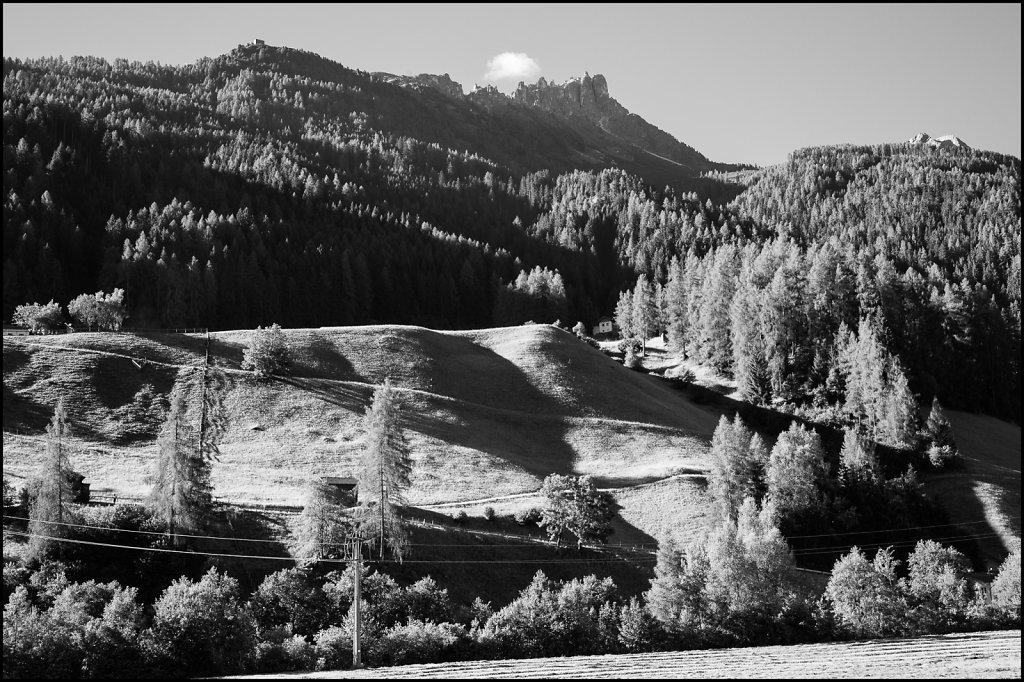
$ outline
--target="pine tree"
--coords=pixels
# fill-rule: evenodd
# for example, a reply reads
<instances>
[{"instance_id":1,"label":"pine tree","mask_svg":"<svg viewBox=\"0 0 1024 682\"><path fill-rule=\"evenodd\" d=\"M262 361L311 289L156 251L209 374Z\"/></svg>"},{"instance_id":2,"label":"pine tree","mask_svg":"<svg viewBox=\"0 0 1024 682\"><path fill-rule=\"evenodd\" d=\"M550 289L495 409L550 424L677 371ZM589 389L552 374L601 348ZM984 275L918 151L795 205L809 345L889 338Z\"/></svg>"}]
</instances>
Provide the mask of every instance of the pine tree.
<instances>
[{"instance_id":1,"label":"pine tree","mask_svg":"<svg viewBox=\"0 0 1024 682\"><path fill-rule=\"evenodd\" d=\"M47 538L61 538L65 528L62 524L66 518L72 498L72 472L69 457L67 414L63 398L59 398L50 424L46 428L45 455L31 489L35 488L36 492L29 505L29 556L41 560L51 557L57 550L59 542Z\"/></svg>"},{"instance_id":2,"label":"pine tree","mask_svg":"<svg viewBox=\"0 0 1024 682\"><path fill-rule=\"evenodd\" d=\"M375 391L372 402L363 419L364 434L362 444L364 451L358 476L360 503L375 502L377 508L365 516L370 532L378 536L380 545L380 560L384 559L385 545L389 546L394 556L400 560L408 548L408 537L402 525L398 509L405 504L404 494L410 485L410 474L412 466L409 446L399 422L399 398L389 378Z\"/></svg>"},{"instance_id":3,"label":"pine tree","mask_svg":"<svg viewBox=\"0 0 1024 682\"><path fill-rule=\"evenodd\" d=\"M170 398L170 410L157 440L158 450L156 465L155 481L150 497L150 503L158 515L165 520L168 530L176 544L182 544L176 534L201 531L209 517L212 506L211 455L210 445L204 447L200 432L189 422L185 396L187 383L179 379L174 386Z\"/></svg>"}]
</instances>

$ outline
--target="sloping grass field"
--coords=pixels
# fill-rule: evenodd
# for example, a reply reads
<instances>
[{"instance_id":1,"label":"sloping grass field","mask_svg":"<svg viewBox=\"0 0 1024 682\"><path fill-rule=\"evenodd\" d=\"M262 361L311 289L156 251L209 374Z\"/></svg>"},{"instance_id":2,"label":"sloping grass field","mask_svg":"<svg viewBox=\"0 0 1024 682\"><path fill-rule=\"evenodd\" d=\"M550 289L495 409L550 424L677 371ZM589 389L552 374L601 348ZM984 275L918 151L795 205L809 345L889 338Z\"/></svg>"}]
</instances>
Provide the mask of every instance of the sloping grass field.
<instances>
[{"instance_id":1,"label":"sloping grass field","mask_svg":"<svg viewBox=\"0 0 1024 682\"><path fill-rule=\"evenodd\" d=\"M546 474L592 474L600 487L614 489L621 508L611 543L649 543L670 536L682 545L700 534L708 508L704 477L711 435L725 407L697 404L661 380L630 370L561 329L545 325L443 332L405 325L284 330L292 359L291 375L261 383L239 369L251 331L210 333L210 365L223 375L228 426L213 473L215 496L227 502L301 506L307 481L322 475L353 475L359 456L360 421L375 388L389 376L403 398L402 416L415 462L408 502L452 516L460 510L479 517L488 505L501 515L541 504L535 494ZM207 351L206 335L78 333L46 337L6 337L3 346L4 400L4 472L16 481L33 474L42 450L44 429L59 396L66 397L74 436L73 466L87 477L94 493L139 498L148 492L159 425L139 426L129 408L143 384L166 396L176 381L193 381L203 369ZM949 414L967 465L962 470L925 477L929 490L945 502L955 523L964 523L962 534L982 534L983 554L996 562L1020 539L1020 428L988 417L953 412ZM654 343L651 360L670 368L674 359Z\"/></svg>"},{"instance_id":2,"label":"sloping grass field","mask_svg":"<svg viewBox=\"0 0 1024 682\"><path fill-rule=\"evenodd\" d=\"M925 678L1021 678L1021 634L1018 630L928 636L916 638L655 653L447 663L398 666L384 668L276 675L289 678L408 679L517 679L540 678L565 679L652 679L846 678L902 679Z\"/></svg>"}]
</instances>

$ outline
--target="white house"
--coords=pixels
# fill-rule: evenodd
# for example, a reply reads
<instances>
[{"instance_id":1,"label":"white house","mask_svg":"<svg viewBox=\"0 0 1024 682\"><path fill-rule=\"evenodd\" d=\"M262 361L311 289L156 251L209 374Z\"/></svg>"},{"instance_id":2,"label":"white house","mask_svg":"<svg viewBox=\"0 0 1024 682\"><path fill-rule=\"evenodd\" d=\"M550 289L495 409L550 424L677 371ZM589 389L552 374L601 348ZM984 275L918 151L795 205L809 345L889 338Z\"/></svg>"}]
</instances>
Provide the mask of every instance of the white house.
<instances>
[{"instance_id":1,"label":"white house","mask_svg":"<svg viewBox=\"0 0 1024 682\"><path fill-rule=\"evenodd\" d=\"M598 320L598 324L593 327L593 335L596 336L600 334L607 334L613 332L613 320L607 317L603 317Z\"/></svg>"}]
</instances>

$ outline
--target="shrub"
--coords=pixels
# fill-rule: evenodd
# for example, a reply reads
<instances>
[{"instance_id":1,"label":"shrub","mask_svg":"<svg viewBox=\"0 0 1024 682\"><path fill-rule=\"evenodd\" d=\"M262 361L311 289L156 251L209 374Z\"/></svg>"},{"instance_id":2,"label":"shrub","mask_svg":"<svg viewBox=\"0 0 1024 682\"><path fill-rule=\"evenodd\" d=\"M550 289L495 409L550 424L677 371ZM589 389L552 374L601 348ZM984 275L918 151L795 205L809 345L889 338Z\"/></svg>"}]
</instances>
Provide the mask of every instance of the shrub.
<instances>
[{"instance_id":1,"label":"shrub","mask_svg":"<svg viewBox=\"0 0 1024 682\"><path fill-rule=\"evenodd\" d=\"M306 671L311 670L316 666L317 658L315 646L300 635L292 634L288 627L272 629L261 634L261 640L256 647L256 669L263 673L274 673L294 671Z\"/></svg>"},{"instance_id":2,"label":"shrub","mask_svg":"<svg viewBox=\"0 0 1024 682\"><path fill-rule=\"evenodd\" d=\"M573 580L564 584L551 581L539 570L533 580L513 602L493 614L478 634L477 640L488 657L507 658L570 655L600 653L607 638L602 636L600 613L602 607L613 598L615 587L610 578L598 579L592 575L580 580Z\"/></svg>"},{"instance_id":3,"label":"shrub","mask_svg":"<svg viewBox=\"0 0 1024 682\"><path fill-rule=\"evenodd\" d=\"M83 655L80 636L75 628L53 621L46 612L33 605L26 586L19 586L11 596L3 611L3 678L18 678L65 679L80 677Z\"/></svg>"},{"instance_id":4,"label":"shrub","mask_svg":"<svg viewBox=\"0 0 1024 682\"><path fill-rule=\"evenodd\" d=\"M514 519L519 525L538 525L542 519L542 513L540 509L536 507L532 507L528 509L515 512Z\"/></svg>"},{"instance_id":5,"label":"shrub","mask_svg":"<svg viewBox=\"0 0 1024 682\"><path fill-rule=\"evenodd\" d=\"M869 562L858 548L854 546L849 553L837 560L825 592L838 622L851 633L858 636L877 637L897 636L904 633L908 608L896 577L898 562L887 549L879 549L873 562Z\"/></svg>"},{"instance_id":6,"label":"shrub","mask_svg":"<svg viewBox=\"0 0 1024 682\"><path fill-rule=\"evenodd\" d=\"M927 454L931 465L937 469L950 469L962 465L962 459L958 450L954 446L932 444L927 450Z\"/></svg>"},{"instance_id":7,"label":"shrub","mask_svg":"<svg viewBox=\"0 0 1024 682\"><path fill-rule=\"evenodd\" d=\"M20 305L15 308L13 315L13 323L18 326L29 328L32 333L51 332L63 328L66 324L64 320L60 305L52 300L47 304L43 305L36 303Z\"/></svg>"},{"instance_id":8,"label":"shrub","mask_svg":"<svg viewBox=\"0 0 1024 682\"><path fill-rule=\"evenodd\" d=\"M290 625L291 631L297 634L311 636L327 625L329 616L328 599L322 588L314 582L308 570L299 568L287 568L268 575L253 594L249 603L250 611L259 629L270 629Z\"/></svg>"},{"instance_id":9,"label":"shrub","mask_svg":"<svg viewBox=\"0 0 1024 682\"><path fill-rule=\"evenodd\" d=\"M1008 610L1015 610L1019 623L1021 608L1021 551L1018 547L1014 552L1010 554L1002 564L992 585L992 592L993 602L998 606Z\"/></svg>"},{"instance_id":10,"label":"shrub","mask_svg":"<svg viewBox=\"0 0 1024 682\"><path fill-rule=\"evenodd\" d=\"M331 670L351 667L353 642L349 628L333 626L318 632L315 636L315 646L314 651L317 658L316 669L321 670Z\"/></svg>"},{"instance_id":11,"label":"shrub","mask_svg":"<svg viewBox=\"0 0 1024 682\"><path fill-rule=\"evenodd\" d=\"M408 623L396 625L384 631L376 641L370 653L370 661L377 664L398 665L417 663L429 663L464 659L469 647L469 636L464 626L447 622L437 623L411 619Z\"/></svg>"},{"instance_id":12,"label":"shrub","mask_svg":"<svg viewBox=\"0 0 1024 682\"><path fill-rule=\"evenodd\" d=\"M6 476L3 477L3 506L16 506L19 502L19 498L17 490Z\"/></svg>"},{"instance_id":13,"label":"shrub","mask_svg":"<svg viewBox=\"0 0 1024 682\"><path fill-rule=\"evenodd\" d=\"M455 620L456 606L449 596L447 589L441 588L433 578L426 576L404 589L403 610L402 619L441 622Z\"/></svg>"},{"instance_id":14,"label":"shrub","mask_svg":"<svg viewBox=\"0 0 1024 682\"><path fill-rule=\"evenodd\" d=\"M259 327L254 331L248 348L244 350L241 368L245 370L251 370L255 378L262 380L274 375L287 373L290 363L286 342L280 326L276 323L266 329Z\"/></svg>"},{"instance_id":15,"label":"shrub","mask_svg":"<svg viewBox=\"0 0 1024 682\"><path fill-rule=\"evenodd\" d=\"M617 348L620 353L627 354L631 353L635 355L643 351L643 344L639 339L631 337L623 339L617 344Z\"/></svg>"},{"instance_id":16,"label":"shrub","mask_svg":"<svg viewBox=\"0 0 1024 682\"><path fill-rule=\"evenodd\" d=\"M155 603L150 646L152 653L175 674L192 676L246 672L255 657L255 627L249 614L240 602L238 581L211 568L197 584L183 577L170 585Z\"/></svg>"},{"instance_id":17,"label":"shrub","mask_svg":"<svg viewBox=\"0 0 1024 682\"><path fill-rule=\"evenodd\" d=\"M494 521L496 515L495 511L493 507L487 506L484 510L484 518L488 521Z\"/></svg>"},{"instance_id":18,"label":"shrub","mask_svg":"<svg viewBox=\"0 0 1024 682\"><path fill-rule=\"evenodd\" d=\"M120 327L127 314L124 302L124 290L115 288L111 294L105 294L101 291L94 294L81 294L70 302L68 306L68 312L76 322L84 326L117 331Z\"/></svg>"},{"instance_id":19,"label":"shrub","mask_svg":"<svg viewBox=\"0 0 1024 682\"><path fill-rule=\"evenodd\" d=\"M467 522L468 516L465 510L459 510L453 517L456 523L461 525Z\"/></svg>"},{"instance_id":20,"label":"shrub","mask_svg":"<svg viewBox=\"0 0 1024 682\"><path fill-rule=\"evenodd\" d=\"M639 601L635 596L620 609L619 620L618 643L627 652L645 652L653 650L661 635L659 623Z\"/></svg>"},{"instance_id":21,"label":"shrub","mask_svg":"<svg viewBox=\"0 0 1024 682\"><path fill-rule=\"evenodd\" d=\"M671 378L676 382L687 384L691 384L696 381L696 376L693 370L687 366L677 370Z\"/></svg>"}]
</instances>

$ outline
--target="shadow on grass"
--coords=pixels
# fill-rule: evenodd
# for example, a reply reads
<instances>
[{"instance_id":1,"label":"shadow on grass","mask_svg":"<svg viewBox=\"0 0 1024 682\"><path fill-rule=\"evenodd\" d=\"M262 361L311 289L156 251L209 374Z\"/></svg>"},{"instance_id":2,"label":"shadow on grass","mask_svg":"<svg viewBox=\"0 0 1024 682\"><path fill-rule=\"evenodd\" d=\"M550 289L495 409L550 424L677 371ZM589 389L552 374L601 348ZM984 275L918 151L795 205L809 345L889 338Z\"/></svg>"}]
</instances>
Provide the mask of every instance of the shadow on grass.
<instances>
[{"instance_id":1,"label":"shadow on grass","mask_svg":"<svg viewBox=\"0 0 1024 682\"><path fill-rule=\"evenodd\" d=\"M421 411L406 408L402 412L403 426L439 441L484 453L518 466L541 478L551 473L572 473L576 453L566 441L568 426L563 422L564 408L539 390L530 382L527 374L511 361L490 349L466 339L444 336L444 346L447 356L434 352L426 356L440 359L428 369L420 371L431 383L431 390L441 398L427 398L436 406L454 413L458 419L457 423L428 417ZM275 379L349 411L364 413L372 397L372 387L353 386L335 379L301 376L288 376ZM470 381L460 386L459 361L468 364L474 377L497 377L492 381ZM431 333L423 339L415 339L421 345L437 344ZM524 411L497 407L506 402ZM458 403L449 403L444 397L456 398ZM349 364L350 375L358 376ZM402 387L400 375L395 384ZM420 401L417 396L408 401Z\"/></svg>"},{"instance_id":2,"label":"shadow on grass","mask_svg":"<svg viewBox=\"0 0 1024 682\"><path fill-rule=\"evenodd\" d=\"M409 526L411 550L403 563L384 562L382 569L404 585L430 574L456 600L469 603L478 596L497 608L510 602L527 586L538 571L543 571L548 578L564 581L592 574L600 578L611 577L622 595L627 598L647 590L653 574L654 561L652 555L608 549L576 549L575 545L561 548L528 540L478 534L471 530L484 530L515 535L528 533L534 537L541 537L542 531L535 527L526 528L507 518L498 517L492 521L472 520L461 528L447 515L413 508L408 515L439 524L441 528Z\"/></svg>"}]
</instances>

